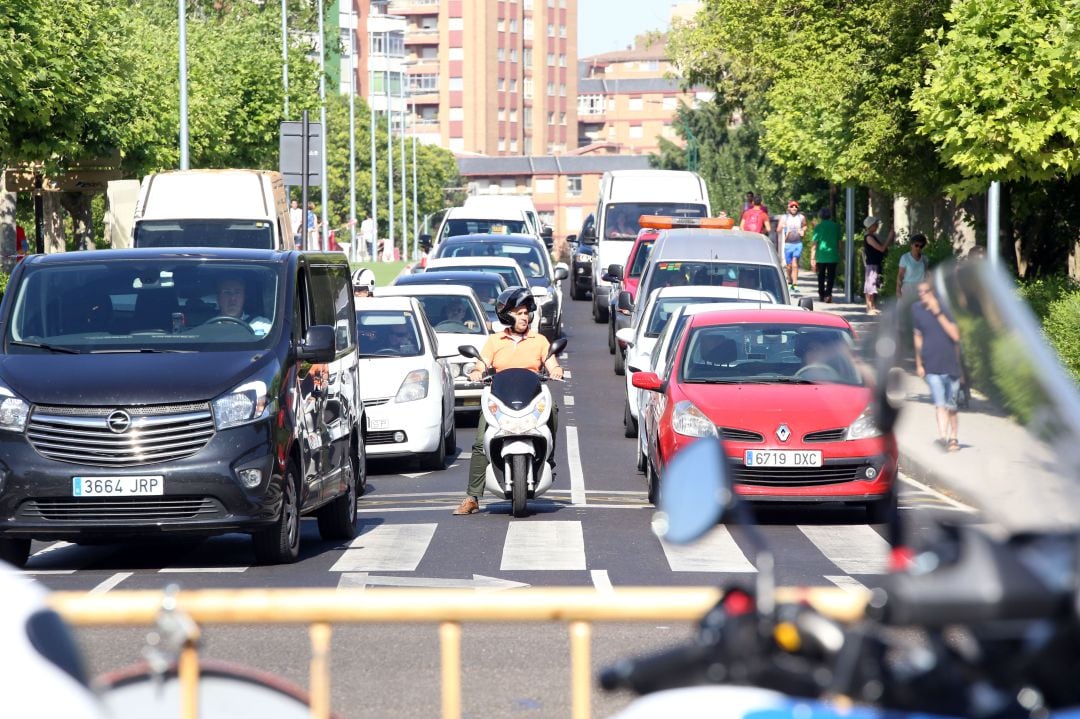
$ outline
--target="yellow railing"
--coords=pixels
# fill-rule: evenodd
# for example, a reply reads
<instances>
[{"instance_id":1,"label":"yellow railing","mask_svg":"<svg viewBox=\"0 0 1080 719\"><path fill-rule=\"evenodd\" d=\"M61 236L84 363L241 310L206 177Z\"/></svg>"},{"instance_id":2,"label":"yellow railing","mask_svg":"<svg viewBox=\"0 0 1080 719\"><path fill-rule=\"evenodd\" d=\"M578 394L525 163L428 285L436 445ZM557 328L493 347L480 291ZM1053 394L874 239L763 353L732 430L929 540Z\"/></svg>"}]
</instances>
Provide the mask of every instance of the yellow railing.
<instances>
[{"instance_id":1,"label":"yellow railing","mask_svg":"<svg viewBox=\"0 0 1080 719\"><path fill-rule=\"evenodd\" d=\"M439 623L443 719L458 719L461 714L461 623L466 622L563 622L569 625L572 718L587 719L590 715L592 678L591 663L591 625L595 622L675 621L696 622L720 599L721 591L711 588L626 588L604 593L585 588L531 588L502 592L480 593L470 590L386 589L350 590L320 589L301 590L197 590L168 595L154 591L116 591L103 595L69 592L52 593L50 603L71 624L78 627L153 624L160 614L166 595L176 609L201 626L213 624L309 624L312 656L310 667L310 702L312 719L325 719L330 716L330 688L329 653L332 623ZM779 601L807 601L835 618L851 621L862 615L866 597L864 593L827 589L780 589ZM197 718L199 662L194 641L183 648L178 663L182 719Z\"/></svg>"}]
</instances>

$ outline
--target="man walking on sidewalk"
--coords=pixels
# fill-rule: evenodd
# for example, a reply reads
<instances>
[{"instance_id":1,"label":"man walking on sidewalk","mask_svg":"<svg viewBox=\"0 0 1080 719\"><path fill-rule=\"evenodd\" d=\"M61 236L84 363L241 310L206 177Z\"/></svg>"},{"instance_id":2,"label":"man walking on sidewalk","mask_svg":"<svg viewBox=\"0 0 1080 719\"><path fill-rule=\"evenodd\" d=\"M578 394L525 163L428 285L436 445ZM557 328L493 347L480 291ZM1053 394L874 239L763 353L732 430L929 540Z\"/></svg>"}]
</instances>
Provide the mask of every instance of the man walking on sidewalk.
<instances>
[{"instance_id":1,"label":"man walking on sidewalk","mask_svg":"<svg viewBox=\"0 0 1080 719\"><path fill-rule=\"evenodd\" d=\"M958 433L958 400L961 372L959 357L959 328L949 313L943 309L929 281L923 280L917 287L918 301L912 305L916 369L917 375L926 379L935 408L940 444L951 453L959 450Z\"/></svg>"}]
</instances>

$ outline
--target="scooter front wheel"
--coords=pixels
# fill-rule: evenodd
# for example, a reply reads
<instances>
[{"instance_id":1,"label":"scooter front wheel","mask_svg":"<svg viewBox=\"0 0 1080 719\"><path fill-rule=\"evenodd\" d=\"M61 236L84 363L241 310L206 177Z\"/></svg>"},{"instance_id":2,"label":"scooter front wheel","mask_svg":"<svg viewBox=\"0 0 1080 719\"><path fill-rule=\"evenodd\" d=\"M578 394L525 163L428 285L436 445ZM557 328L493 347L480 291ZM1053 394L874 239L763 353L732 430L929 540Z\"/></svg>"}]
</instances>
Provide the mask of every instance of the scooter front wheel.
<instances>
[{"instance_id":1,"label":"scooter front wheel","mask_svg":"<svg viewBox=\"0 0 1080 719\"><path fill-rule=\"evenodd\" d=\"M525 455L513 455L511 459L510 476L512 484L512 513L514 517L522 517L526 515L527 497L527 478L529 457Z\"/></svg>"}]
</instances>

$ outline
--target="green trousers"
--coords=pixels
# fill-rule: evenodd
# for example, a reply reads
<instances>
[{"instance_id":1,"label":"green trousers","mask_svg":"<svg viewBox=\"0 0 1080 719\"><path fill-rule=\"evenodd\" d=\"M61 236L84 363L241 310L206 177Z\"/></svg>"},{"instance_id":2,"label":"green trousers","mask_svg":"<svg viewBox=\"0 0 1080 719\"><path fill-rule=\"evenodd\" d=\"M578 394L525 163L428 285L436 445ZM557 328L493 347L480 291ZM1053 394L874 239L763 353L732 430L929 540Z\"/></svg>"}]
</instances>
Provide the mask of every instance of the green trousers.
<instances>
[{"instance_id":1,"label":"green trousers","mask_svg":"<svg viewBox=\"0 0 1080 719\"><path fill-rule=\"evenodd\" d=\"M485 487L485 477L489 461L484 452L484 437L487 427L486 418L481 411L478 422L477 430L472 450L469 473L468 495L478 499L483 495ZM557 442L558 418L559 406L553 399L552 404L552 410L549 416L548 424L552 438L552 454L553 456Z\"/></svg>"}]
</instances>

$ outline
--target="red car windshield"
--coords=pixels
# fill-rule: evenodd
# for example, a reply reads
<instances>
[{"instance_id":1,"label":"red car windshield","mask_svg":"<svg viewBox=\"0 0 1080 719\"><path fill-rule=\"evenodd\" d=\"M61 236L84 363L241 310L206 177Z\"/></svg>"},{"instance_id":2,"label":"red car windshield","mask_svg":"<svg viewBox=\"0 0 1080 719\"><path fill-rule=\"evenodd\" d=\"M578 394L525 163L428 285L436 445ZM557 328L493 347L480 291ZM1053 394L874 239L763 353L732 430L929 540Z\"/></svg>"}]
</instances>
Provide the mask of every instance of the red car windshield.
<instances>
[{"instance_id":1,"label":"red car windshield","mask_svg":"<svg viewBox=\"0 0 1080 719\"><path fill-rule=\"evenodd\" d=\"M864 383L855 363L851 333L843 329L819 326L769 323L718 325L693 328L685 340L680 369L680 380L685 383L733 383L768 384L777 383L810 384L822 383L860 386Z\"/></svg>"}]
</instances>

